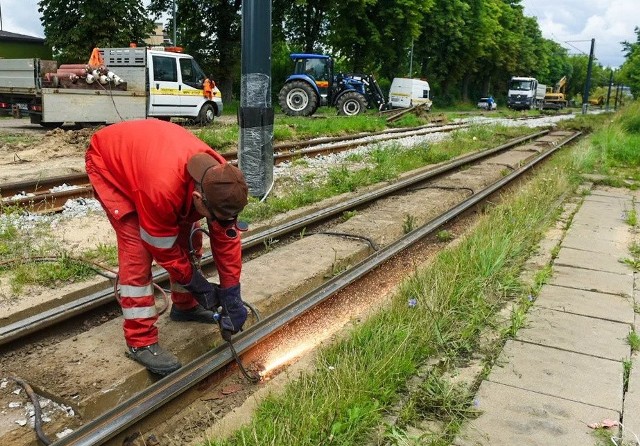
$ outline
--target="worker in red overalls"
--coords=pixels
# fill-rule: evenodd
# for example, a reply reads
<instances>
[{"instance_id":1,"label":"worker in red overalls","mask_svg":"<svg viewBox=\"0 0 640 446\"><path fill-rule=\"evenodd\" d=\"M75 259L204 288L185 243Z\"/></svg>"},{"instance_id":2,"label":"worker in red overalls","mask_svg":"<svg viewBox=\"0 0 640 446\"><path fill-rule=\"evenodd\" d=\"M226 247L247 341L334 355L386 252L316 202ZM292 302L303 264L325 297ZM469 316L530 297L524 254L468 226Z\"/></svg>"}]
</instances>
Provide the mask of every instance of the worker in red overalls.
<instances>
[{"instance_id":1,"label":"worker in red overalls","mask_svg":"<svg viewBox=\"0 0 640 446\"><path fill-rule=\"evenodd\" d=\"M237 216L247 203L247 186L241 172L190 132L175 124L153 119L117 123L96 132L91 139L86 155L86 169L98 200L102 205L117 235L119 266L119 300L124 316L123 328L129 356L142 364L153 373L167 375L182 366L176 356L158 345L158 329L154 325L158 318L153 291L151 264L154 259L170 275L172 307L169 315L172 320L214 323L214 310L222 306L221 330L225 339L241 329L247 317L247 311L240 296L241 244L237 224ZM209 283L190 260L189 239L192 229L204 216L207 220L213 256L219 274L220 286ZM198 230L194 234L193 247L201 251L203 234Z\"/></svg>"}]
</instances>

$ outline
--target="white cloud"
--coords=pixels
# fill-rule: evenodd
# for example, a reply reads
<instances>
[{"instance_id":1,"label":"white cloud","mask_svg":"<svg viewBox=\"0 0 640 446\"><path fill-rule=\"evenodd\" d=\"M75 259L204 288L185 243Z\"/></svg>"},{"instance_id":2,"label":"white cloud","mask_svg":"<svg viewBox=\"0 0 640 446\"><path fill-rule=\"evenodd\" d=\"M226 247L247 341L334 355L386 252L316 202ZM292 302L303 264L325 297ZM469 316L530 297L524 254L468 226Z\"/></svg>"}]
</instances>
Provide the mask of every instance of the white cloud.
<instances>
[{"instance_id":1,"label":"white cloud","mask_svg":"<svg viewBox=\"0 0 640 446\"><path fill-rule=\"evenodd\" d=\"M557 42L569 49L572 54L580 52L589 53L591 39L595 38L595 56L602 65L616 67L622 64L624 60L621 41L636 41L636 35L634 31L636 26L640 26L640 1L636 0L522 0L526 15L536 16L544 36Z\"/></svg>"},{"instance_id":2,"label":"white cloud","mask_svg":"<svg viewBox=\"0 0 640 446\"><path fill-rule=\"evenodd\" d=\"M34 36L40 37L44 37L44 32L40 22L40 15L38 11L38 0L0 0L0 4L2 9L2 29L5 31Z\"/></svg>"}]
</instances>

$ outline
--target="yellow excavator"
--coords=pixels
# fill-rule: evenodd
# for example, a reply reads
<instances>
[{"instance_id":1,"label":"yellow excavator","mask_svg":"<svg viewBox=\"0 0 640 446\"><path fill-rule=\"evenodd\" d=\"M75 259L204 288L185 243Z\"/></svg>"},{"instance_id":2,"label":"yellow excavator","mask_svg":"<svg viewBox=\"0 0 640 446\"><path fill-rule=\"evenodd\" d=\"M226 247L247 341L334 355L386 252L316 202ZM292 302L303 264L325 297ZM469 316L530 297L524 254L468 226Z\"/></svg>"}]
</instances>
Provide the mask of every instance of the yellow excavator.
<instances>
[{"instance_id":1,"label":"yellow excavator","mask_svg":"<svg viewBox=\"0 0 640 446\"><path fill-rule=\"evenodd\" d=\"M559 110L564 108L568 105L565 96L565 92L567 81L567 77L563 76L555 85L554 87L547 87L547 91L544 98L544 109L554 109Z\"/></svg>"},{"instance_id":2,"label":"yellow excavator","mask_svg":"<svg viewBox=\"0 0 640 446\"><path fill-rule=\"evenodd\" d=\"M604 96L602 95L599 96L594 98L590 98L588 101L590 105L602 107L604 104Z\"/></svg>"}]
</instances>

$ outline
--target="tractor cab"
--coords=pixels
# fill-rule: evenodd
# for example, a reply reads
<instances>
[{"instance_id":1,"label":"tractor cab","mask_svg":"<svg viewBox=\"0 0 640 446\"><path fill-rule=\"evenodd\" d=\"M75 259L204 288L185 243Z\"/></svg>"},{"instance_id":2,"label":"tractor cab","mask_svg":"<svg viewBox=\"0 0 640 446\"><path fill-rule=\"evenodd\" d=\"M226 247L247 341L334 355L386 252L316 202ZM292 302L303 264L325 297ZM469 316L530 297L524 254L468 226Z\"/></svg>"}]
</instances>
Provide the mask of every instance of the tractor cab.
<instances>
[{"instance_id":1,"label":"tractor cab","mask_svg":"<svg viewBox=\"0 0 640 446\"><path fill-rule=\"evenodd\" d=\"M295 53L290 55L291 58L295 63L293 75L298 75L302 77L308 77L316 86L321 99L320 105L327 105L330 87L333 85L333 60L330 56L314 54Z\"/></svg>"}]
</instances>

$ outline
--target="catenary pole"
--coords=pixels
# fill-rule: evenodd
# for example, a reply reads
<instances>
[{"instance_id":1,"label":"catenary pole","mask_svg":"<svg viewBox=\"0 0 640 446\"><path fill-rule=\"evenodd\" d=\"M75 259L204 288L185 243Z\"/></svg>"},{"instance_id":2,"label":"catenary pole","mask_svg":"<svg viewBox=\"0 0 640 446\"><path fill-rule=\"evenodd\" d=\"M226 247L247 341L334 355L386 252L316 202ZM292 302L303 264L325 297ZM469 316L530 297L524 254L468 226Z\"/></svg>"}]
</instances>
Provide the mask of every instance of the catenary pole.
<instances>
[{"instance_id":1,"label":"catenary pole","mask_svg":"<svg viewBox=\"0 0 640 446\"><path fill-rule=\"evenodd\" d=\"M586 114L588 105L589 94L591 81L592 67L594 56L595 40L593 37L591 40L591 46L588 64L587 70L587 74L583 96L582 110L582 114Z\"/></svg>"},{"instance_id":2,"label":"catenary pole","mask_svg":"<svg viewBox=\"0 0 640 446\"><path fill-rule=\"evenodd\" d=\"M609 111L609 107L611 91L612 86L613 82L613 70L610 71L610 76L607 94L606 103L606 111Z\"/></svg>"},{"instance_id":3,"label":"catenary pole","mask_svg":"<svg viewBox=\"0 0 640 446\"><path fill-rule=\"evenodd\" d=\"M238 156L239 166L245 177L250 195L264 199L269 193L273 184L273 133L274 111L272 106L271 89L271 0L244 0L242 7L241 57L241 83L240 106L238 113L240 136Z\"/></svg>"}]
</instances>

